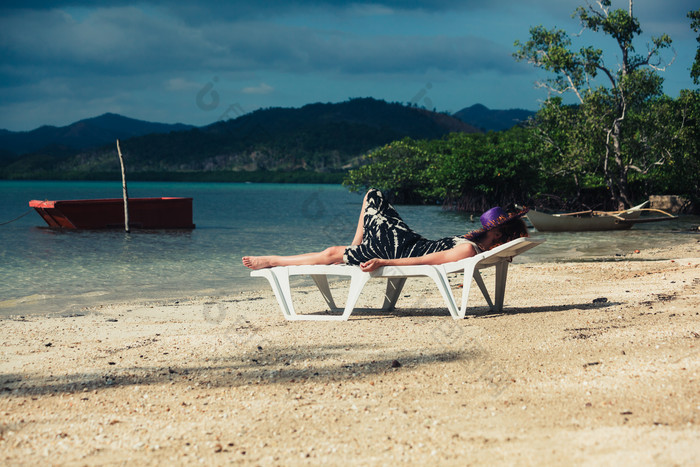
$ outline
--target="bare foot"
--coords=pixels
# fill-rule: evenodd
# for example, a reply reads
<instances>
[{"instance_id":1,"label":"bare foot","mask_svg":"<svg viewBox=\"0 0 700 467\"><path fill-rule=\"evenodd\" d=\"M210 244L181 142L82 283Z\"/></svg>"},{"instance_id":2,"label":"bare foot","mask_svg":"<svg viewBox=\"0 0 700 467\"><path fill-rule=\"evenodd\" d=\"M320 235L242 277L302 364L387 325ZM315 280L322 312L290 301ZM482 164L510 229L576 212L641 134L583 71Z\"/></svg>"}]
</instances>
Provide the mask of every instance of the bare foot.
<instances>
[{"instance_id":1,"label":"bare foot","mask_svg":"<svg viewBox=\"0 0 700 467\"><path fill-rule=\"evenodd\" d=\"M242 258L242 261L245 266L251 269L259 269L266 268L271 266L270 262L269 257L263 256L258 257L254 256L247 256Z\"/></svg>"}]
</instances>

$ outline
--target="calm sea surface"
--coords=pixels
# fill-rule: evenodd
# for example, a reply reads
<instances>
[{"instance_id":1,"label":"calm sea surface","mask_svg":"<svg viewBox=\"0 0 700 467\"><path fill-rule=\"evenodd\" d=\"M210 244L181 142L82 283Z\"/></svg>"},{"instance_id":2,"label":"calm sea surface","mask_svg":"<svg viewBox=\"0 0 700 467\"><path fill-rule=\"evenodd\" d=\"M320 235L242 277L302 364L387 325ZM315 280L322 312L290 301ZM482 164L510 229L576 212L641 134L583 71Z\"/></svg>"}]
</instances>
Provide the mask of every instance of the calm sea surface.
<instances>
[{"instance_id":1,"label":"calm sea surface","mask_svg":"<svg viewBox=\"0 0 700 467\"><path fill-rule=\"evenodd\" d=\"M143 300L224 294L236 291L266 287L267 282L249 277L249 271L241 265L241 256L251 254L293 254L319 250L331 245L342 245L351 242L357 221L362 197L339 186L313 185L132 182L128 193L133 197L183 196L194 198L194 230L166 231L67 231L49 229L39 215L33 211L18 220L0 226L0 316L46 313L73 313L86 306L117 301ZM677 221L638 225L629 231L593 233L548 233L546 244L523 255L516 261L609 261L636 249L650 248L688 239L688 229L700 221L699 217L684 217ZM26 182L0 181L0 223L5 223L27 212L29 199L50 199L121 198L121 182ZM397 206L399 212L412 228L429 238L460 234L477 227L478 216L445 211L438 206Z\"/></svg>"}]
</instances>

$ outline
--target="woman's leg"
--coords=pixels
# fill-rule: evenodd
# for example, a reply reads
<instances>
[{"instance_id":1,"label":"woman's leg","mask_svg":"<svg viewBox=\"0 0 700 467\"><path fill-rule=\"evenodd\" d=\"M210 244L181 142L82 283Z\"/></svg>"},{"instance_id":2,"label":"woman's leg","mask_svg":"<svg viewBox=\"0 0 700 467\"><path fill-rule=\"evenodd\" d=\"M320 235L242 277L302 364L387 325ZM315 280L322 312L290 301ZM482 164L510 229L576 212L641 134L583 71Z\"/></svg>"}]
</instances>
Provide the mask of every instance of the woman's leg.
<instances>
[{"instance_id":1,"label":"woman's leg","mask_svg":"<svg viewBox=\"0 0 700 467\"><path fill-rule=\"evenodd\" d=\"M367 200L368 194L366 193L364 197L363 202L361 209L356 230L355 235L351 244L352 245L358 245L362 243L364 232L364 216L367 205Z\"/></svg>"},{"instance_id":2,"label":"woman's leg","mask_svg":"<svg viewBox=\"0 0 700 467\"><path fill-rule=\"evenodd\" d=\"M242 258L243 264L247 267L253 269L259 269L277 266L304 265L313 265L320 264L324 265L342 263L344 253L346 246L334 246L326 249L320 252L307 253L298 255L286 256L247 256Z\"/></svg>"},{"instance_id":3,"label":"woman's leg","mask_svg":"<svg viewBox=\"0 0 700 467\"><path fill-rule=\"evenodd\" d=\"M244 266L254 269L259 269L277 266L300 265L329 264L342 263L346 246L334 246L327 249L321 252L317 252L288 256L247 256L242 258ZM365 195L360 213L354 238L351 245L358 245L362 242L364 231L364 215L368 202L368 191Z\"/></svg>"}]
</instances>

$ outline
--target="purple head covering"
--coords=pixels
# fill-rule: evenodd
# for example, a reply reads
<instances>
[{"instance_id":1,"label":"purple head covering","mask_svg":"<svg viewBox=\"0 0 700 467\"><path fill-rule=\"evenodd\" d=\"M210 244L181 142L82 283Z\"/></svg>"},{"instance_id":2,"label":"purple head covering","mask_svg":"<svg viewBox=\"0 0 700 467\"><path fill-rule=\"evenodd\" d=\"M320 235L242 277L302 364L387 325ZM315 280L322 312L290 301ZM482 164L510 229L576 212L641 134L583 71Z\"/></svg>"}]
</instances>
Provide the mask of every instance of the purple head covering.
<instances>
[{"instance_id":1,"label":"purple head covering","mask_svg":"<svg viewBox=\"0 0 700 467\"><path fill-rule=\"evenodd\" d=\"M480 217L482 228L470 232L463 237L472 240L478 237L489 230L496 228L513 219L523 217L529 210L527 207L519 211L508 214L502 208L497 206L490 209L482 214Z\"/></svg>"}]
</instances>

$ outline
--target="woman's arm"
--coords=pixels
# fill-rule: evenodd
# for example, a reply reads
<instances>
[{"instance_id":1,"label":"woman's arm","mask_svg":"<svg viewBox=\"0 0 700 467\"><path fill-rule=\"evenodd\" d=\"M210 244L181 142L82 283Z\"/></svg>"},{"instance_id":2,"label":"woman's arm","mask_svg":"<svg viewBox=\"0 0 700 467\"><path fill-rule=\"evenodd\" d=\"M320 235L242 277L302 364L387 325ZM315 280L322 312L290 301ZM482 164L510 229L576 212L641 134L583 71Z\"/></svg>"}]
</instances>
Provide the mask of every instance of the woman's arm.
<instances>
[{"instance_id":1,"label":"woman's arm","mask_svg":"<svg viewBox=\"0 0 700 467\"><path fill-rule=\"evenodd\" d=\"M473 246L469 243L464 243L449 250L432 253L423 256L392 259L380 259L376 258L360 264L360 268L366 272L370 272L380 267L385 266L425 265L434 265L457 261L469 257L474 256L476 252Z\"/></svg>"}]
</instances>

